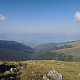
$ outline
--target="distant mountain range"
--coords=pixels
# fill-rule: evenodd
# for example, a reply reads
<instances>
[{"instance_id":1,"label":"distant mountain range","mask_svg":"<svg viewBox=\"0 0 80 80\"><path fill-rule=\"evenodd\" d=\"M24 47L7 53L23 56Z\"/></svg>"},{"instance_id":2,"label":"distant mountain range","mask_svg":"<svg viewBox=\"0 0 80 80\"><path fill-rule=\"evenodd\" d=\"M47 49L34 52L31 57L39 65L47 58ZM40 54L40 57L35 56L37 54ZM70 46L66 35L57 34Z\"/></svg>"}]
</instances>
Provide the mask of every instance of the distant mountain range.
<instances>
[{"instance_id":1,"label":"distant mountain range","mask_svg":"<svg viewBox=\"0 0 80 80\"><path fill-rule=\"evenodd\" d=\"M16 42L17 41L12 41L0 40L0 60L27 60L31 59L42 60L57 60L72 61L80 61L80 43L79 39L78 41L73 41L61 43L53 43L39 44L34 44L30 43L32 44L28 43L28 44Z\"/></svg>"}]
</instances>

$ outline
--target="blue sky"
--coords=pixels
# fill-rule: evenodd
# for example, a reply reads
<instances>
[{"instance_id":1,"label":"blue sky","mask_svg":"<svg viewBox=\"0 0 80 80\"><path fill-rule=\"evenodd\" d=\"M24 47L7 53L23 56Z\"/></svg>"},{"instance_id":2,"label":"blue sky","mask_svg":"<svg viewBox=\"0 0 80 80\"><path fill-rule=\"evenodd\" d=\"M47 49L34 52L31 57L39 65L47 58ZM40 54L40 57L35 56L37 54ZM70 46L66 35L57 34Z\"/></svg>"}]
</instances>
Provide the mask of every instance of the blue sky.
<instances>
[{"instance_id":1,"label":"blue sky","mask_svg":"<svg viewBox=\"0 0 80 80\"><path fill-rule=\"evenodd\" d=\"M34 33L39 34L63 34L61 35L65 34L70 35L74 34L75 35L80 34L80 11L79 13L80 9L80 0L0 0L0 17L1 15L0 24L0 34L27 34L28 33L33 34L31 33L36 34ZM75 15L77 12L77 20L75 19ZM78 23L77 21L78 19Z\"/></svg>"}]
</instances>

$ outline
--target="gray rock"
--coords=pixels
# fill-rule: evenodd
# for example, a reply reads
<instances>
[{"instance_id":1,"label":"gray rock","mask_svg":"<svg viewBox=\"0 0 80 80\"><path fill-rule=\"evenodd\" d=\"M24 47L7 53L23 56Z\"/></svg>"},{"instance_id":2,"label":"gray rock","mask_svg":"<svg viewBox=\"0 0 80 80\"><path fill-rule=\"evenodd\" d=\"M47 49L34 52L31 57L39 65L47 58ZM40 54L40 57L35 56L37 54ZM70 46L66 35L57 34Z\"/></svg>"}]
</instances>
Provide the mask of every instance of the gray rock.
<instances>
[{"instance_id":1,"label":"gray rock","mask_svg":"<svg viewBox=\"0 0 80 80\"><path fill-rule=\"evenodd\" d=\"M43 75L43 80L50 80L49 77L48 79L46 75Z\"/></svg>"},{"instance_id":2,"label":"gray rock","mask_svg":"<svg viewBox=\"0 0 80 80\"><path fill-rule=\"evenodd\" d=\"M61 73L58 72L54 70L50 70L52 71L48 71L50 72L46 75L50 77L50 78L54 78L56 80L62 80L62 76Z\"/></svg>"},{"instance_id":3,"label":"gray rock","mask_svg":"<svg viewBox=\"0 0 80 80\"><path fill-rule=\"evenodd\" d=\"M13 72L17 72L17 69L16 68L12 68L11 67L10 72L15 73Z\"/></svg>"}]
</instances>

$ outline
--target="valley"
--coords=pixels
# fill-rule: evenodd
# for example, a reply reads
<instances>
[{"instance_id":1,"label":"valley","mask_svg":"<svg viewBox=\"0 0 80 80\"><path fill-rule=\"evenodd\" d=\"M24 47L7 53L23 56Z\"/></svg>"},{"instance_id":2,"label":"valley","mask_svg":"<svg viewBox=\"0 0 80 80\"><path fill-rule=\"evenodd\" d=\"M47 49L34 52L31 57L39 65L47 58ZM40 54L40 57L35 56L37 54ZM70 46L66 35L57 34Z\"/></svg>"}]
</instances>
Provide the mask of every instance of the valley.
<instances>
[{"instance_id":1,"label":"valley","mask_svg":"<svg viewBox=\"0 0 80 80\"><path fill-rule=\"evenodd\" d=\"M80 61L80 42L79 40L75 41L66 42L62 43L52 43L38 44L39 45L35 44L31 46L31 43L30 45L28 44L21 43L14 41L8 41L0 40L0 53L1 57L0 55L0 60L11 60L15 61L18 60L18 61L22 60L20 61L25 60L53 60L68 61Z\"/></svg>"}]
</instances>

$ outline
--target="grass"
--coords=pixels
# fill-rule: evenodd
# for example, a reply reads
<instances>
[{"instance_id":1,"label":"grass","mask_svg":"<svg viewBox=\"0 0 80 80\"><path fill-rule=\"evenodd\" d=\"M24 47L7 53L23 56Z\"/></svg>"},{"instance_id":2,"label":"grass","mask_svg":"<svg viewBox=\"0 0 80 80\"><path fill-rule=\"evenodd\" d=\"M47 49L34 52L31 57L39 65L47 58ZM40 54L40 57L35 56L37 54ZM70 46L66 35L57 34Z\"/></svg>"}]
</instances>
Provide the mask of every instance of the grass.
<instances>
[{"instance_id":1,"label":"grass","mask_svg":"<svg viewBox=\"0 0 80 80\"><path fill-rule=\"evenodd\" d=\"M42 77L43 75L48 73L49 71L54 69L55 70L56 70L62 74L63 76L63 80L80 80L80 62L66 62L51 60L42 60L38 61L34 61L36 62L32 61L28 61L20 62L22 64L26 64L26 67L22 69L21 70L20 79L23 80L43 80ZM34 74L36 75L32 75L32 72L36 73ZM62 67L62 64L64 64L64 67Z\"/></svg>"},{"instance_id":2,"label":"grass","mask_svg":"<svg viewBox=\"0 0 80 80\"><path fill-rule=\"evenodd\" d=\"M80 80L80 62L68 62L53 60L29 60L27 61L20 61L16 62L12 61L6 61L5 64L10 65L15 65L17 69L18 69L20 74L17 76L21 79L19 80L43 80L42 77L45 73L46 74L51 70L55 70L62 74L63 78L63 80ZM10 74L9 71L5 71L7 72L4 72L4 74ZM64 66L61 65L64 64ZM50 79L53 80L55 79Z\"/></svg>"},{"instance_id":3,"label":"grass","mask_svg":"<svg viewBox=\"0 0 80 80\"><path fill-rule=\"evenodd\" d=\"M59 54L60 53L70 54L74 56L80 56L80 46L77 47L69 48L66 49L56 50Z\"/></svg>"},{"instance_id":4,"label":"grass","mask_svg":"<svg viewBox=\"0 0 80 80\"><path fill-rule=\"evenodd\" d=\"M65 48L57 50L55 50L55 52L60 53L70 54L71 55L76 57L80 57L80 41L73 41L71 42L66 42L62 44L59 44L58 47L63 46L64 48L64 45L71 45L73 47L69 48ZM51 50L51 52L54 52L54 50Z\"/></svg>"}]
</instances>

